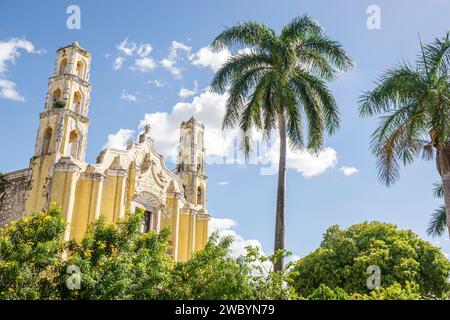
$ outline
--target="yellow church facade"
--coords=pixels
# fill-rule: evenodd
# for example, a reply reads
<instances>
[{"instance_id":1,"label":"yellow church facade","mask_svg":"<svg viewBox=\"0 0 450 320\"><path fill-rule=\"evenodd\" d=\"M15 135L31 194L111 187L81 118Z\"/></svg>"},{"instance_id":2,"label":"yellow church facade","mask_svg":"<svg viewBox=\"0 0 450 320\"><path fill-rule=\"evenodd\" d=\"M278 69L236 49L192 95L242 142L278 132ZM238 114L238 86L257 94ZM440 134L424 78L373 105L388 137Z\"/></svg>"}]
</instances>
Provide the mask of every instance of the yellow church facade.
<instances>
[{"instance_id":1,"label":"yellow church facade","mask_svg":"<svg viewBox=\"0 0 450 320\"><path fill-rule=\"evenodd\" d=\"M205 172L204 126L195 117L181 123L176 169L172 171L167 167L161 154L156 151L150 126L146 126L136 141L129 141L126 150L104 149L98 156L95 164L85 162L86 147L88 139L90 95L91 87L89 80L91 64L91 54L75 43L58 49L53 76L49 78L48 91L44 110L41 114L34 153L29 168L4 174L5 190L0 196L0 226L31 213L46 210L51 202L61 205L67 225L64 236L65 240L75 239L80 240L91 223L102 216L109 222L115 222L125 218L128 212L141 208L145 211L142 232L158 231L167 226L171 231L171 253L175 260L184 261L190 258L193 252L204 247L208 236L208 224L210 217L206 208L206 195L207 179Z\"/></svg>"}]
</instances>

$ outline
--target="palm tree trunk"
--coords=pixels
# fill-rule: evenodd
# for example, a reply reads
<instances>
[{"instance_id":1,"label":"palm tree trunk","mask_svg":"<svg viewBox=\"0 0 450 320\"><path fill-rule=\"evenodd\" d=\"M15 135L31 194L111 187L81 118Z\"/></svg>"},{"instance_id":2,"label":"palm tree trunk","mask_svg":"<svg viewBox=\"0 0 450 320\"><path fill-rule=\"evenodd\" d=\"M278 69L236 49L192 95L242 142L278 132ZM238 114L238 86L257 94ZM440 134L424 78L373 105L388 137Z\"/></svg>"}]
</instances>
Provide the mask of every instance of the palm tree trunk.
<instances>
[{"instance_id":1,"label":"palm tree trunk","mask_svg":"<svg viewBox=\"0 0 450 320\"><path fill-rule=\"evenodd\" d=\"M278 175L277 198L276 212L275 235L274 253L276 253L280 250L284 250L285 246L285 218L286 188L286 121L285 114L281 113L278 118L278 122L280 139L279 170ZM282 257L281 259L277 260L274 266L274 271L282 271L284 267L284 262Z\"/></svg>"},{"instance_id":2,"label":"palm tree trunk","mask_svg":"<svg viewBox=\"0 0 450 320\"><path fill-rule=\"evenodd\" d=\"M441 177L443 187L444 195L444 200L445 208L447 219L447 224L449 236L450 236L450 142L443 148L437 148L437 152L436 157L438 171Z\"/></svg>"}]
</instances>

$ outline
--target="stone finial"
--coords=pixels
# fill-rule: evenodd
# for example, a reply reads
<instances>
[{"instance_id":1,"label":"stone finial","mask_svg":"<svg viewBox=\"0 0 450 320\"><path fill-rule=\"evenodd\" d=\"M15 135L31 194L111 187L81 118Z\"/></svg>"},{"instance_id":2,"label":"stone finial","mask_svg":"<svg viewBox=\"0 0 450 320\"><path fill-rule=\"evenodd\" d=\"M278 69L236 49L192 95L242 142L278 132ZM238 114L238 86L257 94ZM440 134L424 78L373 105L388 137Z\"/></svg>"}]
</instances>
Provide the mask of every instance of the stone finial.
<instances>
[{"instance_id":1,"label":"stone finial","mask_svg":"<svg viewBox=\"0 0 450 320\"><path fill-rule=\"evenodd\" d=\"M139 143L143 143L146 139L146 138L150 138L150 134L151 128L150 124L146 124L144 127L144 131L139 137Z\"/></svg>"}]
</instances>

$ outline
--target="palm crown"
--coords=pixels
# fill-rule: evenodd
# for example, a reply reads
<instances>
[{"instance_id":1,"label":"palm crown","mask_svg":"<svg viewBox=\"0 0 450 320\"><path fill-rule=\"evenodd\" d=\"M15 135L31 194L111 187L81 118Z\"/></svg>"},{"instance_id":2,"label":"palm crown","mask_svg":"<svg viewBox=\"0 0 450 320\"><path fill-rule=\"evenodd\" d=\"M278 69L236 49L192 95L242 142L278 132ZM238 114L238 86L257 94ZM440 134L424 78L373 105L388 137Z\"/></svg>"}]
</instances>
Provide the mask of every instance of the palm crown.
<instances>
[{"instance_id":1,"label":"palm crown","mask_svg":"<svg viewBox=\"0 0 450 320\"><path fill-rule=\"evenodd\" d=\"M346 70L352 66L351 59L336 41L330 40L316 22L306 15L295 19L284 27L279 35L266 26L253 22L239 24L224 31L210 45L217 50L236 45L250 47L250 51L242 51L228 60L215 75L211 85L213 91L223 93L228 89L229 95L226 106L226 112L223 123L223 128L238 127L245 133L243 141L246 155L250 152L250 143L249 128L264 129L267 134L276 128L280 115L286 117L287 134L292 146L299 148L304 147L303 118L307 119L308 136L307 148L316 151L322 149L324 129L331 134L338 128L340 119L335 100L328 90L325 81L334 79L341 70Z\"/></svg>"},{"instance_id":2,"label":"palm crown","mask_svg":"<svg viewBox=\"0 0 450 320\"><path fill-rule=\"evenodd\" d=\"M286 138L294 148L304 148L304 127L307 127L307 148L315 152L322 149L324 130L331 134L339 127L340 118L336 103L325 82L335 78L341 70L346 70L352 66L352 61L339 44L326 36L320 26L307 15L295 19L281 30L279 35L266 26L252 22L239 24L222 32L211 44L214 49L222 49L226 46L245 46L250 48L230 58L218 71L211 84L212 90L219 93L228 91L228 95L223 123L224 128L239 127L243 135L243 148L246 155L250 154L250 129L255 128L264 131L267 137L278 126L280 136L280 156L279 161L274 253L284 250L285 217L286 153ZM283 259L275 263L275 271L283 270Z\"/></svg>"},{"instance_id":3,"label":"palm crown","mask_svg":"<svg viewBox=\"0 0 450 320\"><path fill-rule=\"evenodd\" d=\"M450 90L449 86L450 66L450 32L441 39L436 39L430 44L423 46L415 66L404 63L382 75L373 91L364 93L361 98L360 115L365 116L370 116L381 113L388 113L382 117L379 126L372 136L372 149L378 160L379 173L380 180L388 185L399 178L399 162L406 164L411 163L422 150L424 158L432 158L434 148L438 153L437 158L438 170L441 171L443 165L450 166L441 161L445 156L440 157L439 153L444 153L450 138Z\"/></svg>"}]
</instances>

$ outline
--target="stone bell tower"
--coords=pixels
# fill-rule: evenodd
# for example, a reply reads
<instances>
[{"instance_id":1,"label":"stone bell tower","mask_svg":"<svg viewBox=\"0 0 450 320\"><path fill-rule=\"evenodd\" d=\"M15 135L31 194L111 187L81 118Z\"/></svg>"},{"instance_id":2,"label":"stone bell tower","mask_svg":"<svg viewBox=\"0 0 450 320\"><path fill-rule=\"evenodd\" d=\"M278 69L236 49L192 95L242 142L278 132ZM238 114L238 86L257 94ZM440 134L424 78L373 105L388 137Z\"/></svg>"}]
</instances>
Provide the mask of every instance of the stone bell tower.
<instances>
[{"instance_id":1,"label":"stone bell tower","mask_svg":"<svg viewBox=\"0 0 450 320\"><path fill-rule=\"evenodd\" d=\"M57 49L54 72L49 79L44 111L40 115L39 126L36 139L35 152L30 164L32 171L32 178L30 194L26 204L26 212L44 210L48 207L52 180L56 163L63 157L72 159L74 163L83 163L85 158L89 120L87 116L89 109L91 87L89 81L91 58L90 53L80 47L78 43L74 41L71 45Z\"/></svg>"},{"instance_id":2,"label":"stone bell tower","mask_svg":"<svg viewBox=\"0 0 450 320\"><path fill-rule=\"evenodd\" d=\"M186 198L188 202L202 208L206 208L206 197L207 177L205 174L205 159L204 136L204 125L192 116L188 121L183 121L180 127L180 140L178 149L177 174L181 177Z\"/></svg>"}]
</instances>

